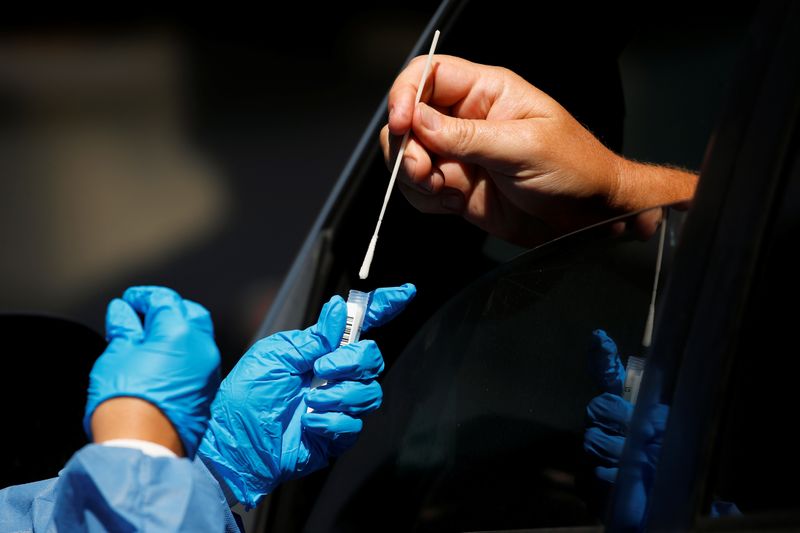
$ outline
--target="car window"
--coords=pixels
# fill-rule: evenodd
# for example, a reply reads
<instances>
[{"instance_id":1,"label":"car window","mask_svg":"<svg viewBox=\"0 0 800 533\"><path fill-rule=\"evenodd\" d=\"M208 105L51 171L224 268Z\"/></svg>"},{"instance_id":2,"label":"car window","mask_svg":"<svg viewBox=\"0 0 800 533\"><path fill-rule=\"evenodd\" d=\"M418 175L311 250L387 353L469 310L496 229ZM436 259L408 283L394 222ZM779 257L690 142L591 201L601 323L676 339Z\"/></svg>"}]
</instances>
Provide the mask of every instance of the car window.
<instances>
[{"instance_id":1,"label":"car window","mask_svg":"<svg viewBox=\"0 0 800 533\"><path fill-rule=\"evenodd\" d=\"M650 298L658 240L638 241L626 235L613 237L605 224L541 246L500 267L455 295L419 329L383 380L385 399L381 410L365 420L365 430L355 448L339 460L331 472L305 526L308 531L377 529L408 531L471 530L595 524L598 517L580 487L583 474L581 447L586 403L600 391L587 374L587 349L591 331L601 327L614 337L624 355L638 354ZM673 223L667 243L667 265L676 239Z\"/></svg>"}]
</instances>

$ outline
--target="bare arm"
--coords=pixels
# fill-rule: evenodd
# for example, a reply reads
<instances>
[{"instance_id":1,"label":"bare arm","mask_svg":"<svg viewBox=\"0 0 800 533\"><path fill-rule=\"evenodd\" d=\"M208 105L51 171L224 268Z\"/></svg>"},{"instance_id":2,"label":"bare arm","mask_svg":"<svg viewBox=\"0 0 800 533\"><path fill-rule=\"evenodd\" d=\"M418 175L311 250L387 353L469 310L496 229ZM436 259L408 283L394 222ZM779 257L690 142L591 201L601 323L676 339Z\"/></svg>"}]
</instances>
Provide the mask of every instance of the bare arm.
<instances>
[{"instance_id":1,"label":"bare arm","mask_svg":"<svg viewBox=\"0 0 800 533\"><path fill-rule=\"evenodd\" d=\"M92 417L92 434L95 442L100 443L114 439L135 439L153 442L169 449L179 456L185 456L184 450L177 432L167 417L154 405L142 399L130 397L118 397L106 401L97 407Z\"/></svg>"}]
</instances>

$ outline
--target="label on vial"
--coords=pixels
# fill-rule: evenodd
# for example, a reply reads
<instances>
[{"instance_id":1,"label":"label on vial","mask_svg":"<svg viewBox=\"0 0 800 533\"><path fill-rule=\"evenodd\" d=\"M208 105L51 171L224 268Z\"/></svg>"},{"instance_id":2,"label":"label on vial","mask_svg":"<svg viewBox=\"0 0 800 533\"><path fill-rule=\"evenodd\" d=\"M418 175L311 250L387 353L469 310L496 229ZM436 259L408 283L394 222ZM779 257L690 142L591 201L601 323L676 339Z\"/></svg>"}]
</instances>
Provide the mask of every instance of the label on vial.
<instances>
[{"instance_id":1,"label":"label on vial","mask_svg":"<svg viewBox=\"0 0 800 533\"><path fill-rule=\"evenodd\" d=\"M346 324L345 328L344 333L340 342L340 346L343 346L351 342L351 337L353 330L354 318L352 315L348 315L346 320Z\"/></svg>"},{"instance_id":2,"label":"label on vial","mask_svg":"<svg viewBox=\"0 0 800 533\"><path fill-rule=\"evenodd\" d=\"M339 347L358 341L360 337L360 332L366 310L367 295L352 290L347 302L347 314L344 332L340 342ZM314 376L311 382L311 389L327 385L327 380ZM306 412L313 412L313 409L308 408Z\"/></svg>"}]
</instances>

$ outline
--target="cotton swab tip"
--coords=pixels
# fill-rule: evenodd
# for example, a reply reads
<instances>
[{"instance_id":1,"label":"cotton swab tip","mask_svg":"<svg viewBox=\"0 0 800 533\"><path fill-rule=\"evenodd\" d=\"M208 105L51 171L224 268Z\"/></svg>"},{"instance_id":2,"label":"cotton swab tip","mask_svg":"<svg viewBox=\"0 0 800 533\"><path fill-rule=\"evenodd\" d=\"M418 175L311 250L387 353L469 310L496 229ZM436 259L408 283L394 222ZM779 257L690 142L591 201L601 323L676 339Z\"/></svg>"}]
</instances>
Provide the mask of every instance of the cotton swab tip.
<instances>
[{"instance_id":1,"label":"cotton swab tip","mask_svg":"<svg viewBox=\"0 0 800 533\"><path fill-rule=\"evenodd\" d=\"M368 277L375 250L378 238L378 234L375 234L370 241L367 252L366 253L361 267L359 271L359 279L364 280Z\"/></svg>"}]
</instances>

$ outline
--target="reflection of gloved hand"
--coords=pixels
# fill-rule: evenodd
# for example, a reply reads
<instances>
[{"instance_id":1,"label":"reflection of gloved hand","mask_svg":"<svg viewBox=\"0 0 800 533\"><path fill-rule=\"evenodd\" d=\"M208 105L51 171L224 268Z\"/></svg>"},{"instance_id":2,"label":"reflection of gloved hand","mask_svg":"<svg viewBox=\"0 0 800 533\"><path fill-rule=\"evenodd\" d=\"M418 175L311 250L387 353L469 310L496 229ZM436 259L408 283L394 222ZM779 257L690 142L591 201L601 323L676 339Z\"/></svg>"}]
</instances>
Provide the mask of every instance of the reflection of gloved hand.
<instances>
[{"instance_id":1,"label":"reflection of gloved hand","mask_svg":"<svg viewBox=\"0 0 800 533\"><path fill-rule=\"evenodd\" d=\"M587 407L588 427L584 436L584 449L588 454L596 481L595 496L599 501L601 509L605 507L618 474L620 461L633 411L633 405L621 397L626 373L619 356L616 344L603 330L594 330L592 334L592 338L589 351L589 371L591 376L604 392L591 400ZM624 526L635 529L640 526L646 509L648 486L640 483L625 504ZM651 465L642 464L648 471L647 476L652 470Z\"/></svg>"},{"instance_id":2,"label":"reflection of gloved hand","mask_svg":"<svg viewBox=\"0 0 800 533\"><path fill-rule=\"evenodd\" d=\"M613 484L617 476L618 466L633 409L632 404L621 397L625 376L625 370L620 360L615 342L602 330L595 330L592 334L589 355L589 367L591 376L600 386L604 392L592 400L587 407L589 426L585 432L584 447L594 465L593 471L597 478Z\"/></svg>"},{"instance_id":3,"label":"reflection of gloved hand","mask_svg":"<svg viewBox=\"0 0 800 533\"><path fill-rule=\"evenodd\" d=\"M587 407L589 425L584 436L584 448L593 464L593 471L604 494L600 499L606 499L617 477L620 461L633 412L633 405L621 397L626 374L619 357L616 343L602 330L594 330L589 353L589 366L591 375L605 392L591 400ZM636 450L636 471L631 471L631 480L636 479L628 498L618 509L624 510L624 514L617 514L618 526L625 528L641 528L647 506L647 500L661 448L669 407L660 403L649 408L642 420L643 426L644 445L641 450Z\"/></svg>"},{"instance_id":4,"label":"reflection of gloved hand","mask_svg":"<svg viewBox=\"0 0 800 533\"><path fill-rule=\"evenodd\" d=\"M219 352L213 337L213 328L209 312L200 305L182 298L170 289L159 287L132 287L125 292L122 299L115 299L109 304L106 320L106 330L109 346L95 363L91 372L84 426L87 434L91 435L91 418L96 408L106 400L117 397L134 397L144 399L159 408L174 426L180 437L187 456L193 457L207 425L209 407L219 383ZM144 314L144 328L136 312Z\"/></svg>"},{"instance_id":5,"label":"reflection of gloved hand","mask_svg":"<svg viewBox=\"0 0 800 533\"><path fill-rule=\"evenodd\" d=\"M590 401L587 407L589 426L585 432L584 447L593 465L593 472L604 491L608 492L616 481L620 461L633 412L633 405L621 397L626 374L619 357L616 343L602 330L594 330L589 352L589 364L590 374L605 392ZM637 529L642 526L647 506L647 498L653 483L654 476L662 445L670 408L666 405L658 403L648 407L639 421L643 444L641 448L634 450L634 459L629 473L631 485L628 500L617 506L617 526L624 529ZM742 514L733 502L713 501L709 515L714 518L724 516L736 516Z\"/></svg>"},{"instance_id":6,"label":"reflection of gloved hand","mask_svg":"<svg viewBox=\"0 0 800 533\"><path fill-rule=\"evenodd\" d=\"M198 452L239 502L252 508L281 482L310 473L327 465L329 457L338 455L353 445L362 427L360 416L377 408L381 403L382 391L375 379L385 366L375 342L365 340L338 348L346 323L346 305L342 298L334 296L322 309L318 322L306 330L277 333L254 344L223 382L213 404L210 425ZM415 293L414 285L407 284L401 287L378 289L372 293L361 331L385 323L402 311ZM329 383L311 391L310 383L315 375ZM314 412L307 413L307 407L312 407Z\"/></svg>"}]
</instances>

